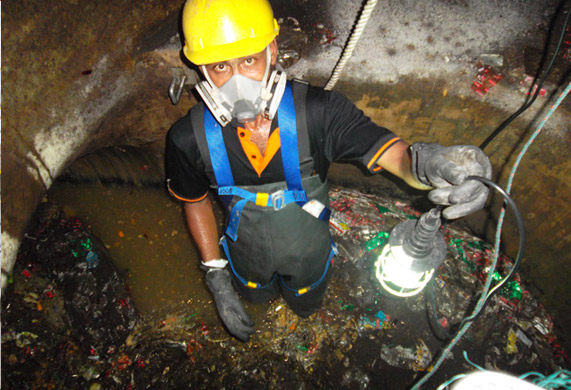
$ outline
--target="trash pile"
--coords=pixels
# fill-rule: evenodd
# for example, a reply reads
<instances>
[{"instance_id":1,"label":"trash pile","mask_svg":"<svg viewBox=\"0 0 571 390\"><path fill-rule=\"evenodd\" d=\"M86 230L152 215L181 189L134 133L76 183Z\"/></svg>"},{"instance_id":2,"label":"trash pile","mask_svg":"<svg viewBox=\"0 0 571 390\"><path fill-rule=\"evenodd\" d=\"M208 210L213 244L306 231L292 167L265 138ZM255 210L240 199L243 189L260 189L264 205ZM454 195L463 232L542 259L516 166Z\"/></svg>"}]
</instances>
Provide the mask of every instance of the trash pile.
<instances>
[{"instance_id":1,"label":"trash pile","mask_svg":"<svg viewBox=\"0 0 571 390\"><path fill-rule=\"evenodd\" d=\"M473 82L471 86L472 90L481 96L485 95L488 91L500 81L505 77L502 74L497 72L494 68L488 65L483 65L480 63L478 63L479 67L477 73Z\"/></svg>"},{"instance_id":2,"label":"trash pile","mask_svg":"<svg viewBox=\"0 0 571 390\"><path fill-rule=\"evenodd\" d=\"M538 300L530 295L516 272L514 279L509 282L494 296L482 315L475 321L467 336L480 350L483 365L487 369L514 372L543 366L549 372L569 364L569 358L554 335L552 319ZM437 313L426 313L438 317L438 324L430 324L435 336L443 338L441 328L447 333L456 330L452 324L459 324L464 317L470 315L476 301L482 292L493 256L491 245L461 229L445 225L444 235L448 248L447 257L423 297L405 299L406 304L418 312L429 310ZM420 213L407 204L346 190L337 190L330 193L332 207L336 212L334 216L352 227L349 231L337 239L342 261L352 262L367 256L365 252L376 254L389 237L387 230L403 219L420 217ZM383 346L380 357L389 364L416 370L430 364L419 364L426 355L428 363L438 350L431 353L420 338L414 346L412 338L408 348ZM503 275L507 274L513 265L512 260L500 254L496 269L492 276L495 283L499 282ZM369 319L360 322L373 327ZM374 327L379 330L379 318ZM385 324L383 312L380 323ZM389 311L385 301L385 313ZM375 228L382 231L375 234Z\"/></svg>"},{"instance_id":3,"label":"trash pile","mask_svg":"<svg viewBox=\"0 0 571 390\"><path fill-rule=\"evenodd\" d=\"M47 203L41 204L23 241L12 279L2 298L2 384L7 389L47 388L86 389L256 388L289 389L294 382L298 388L375 388L402 389L410 386L429 368L447 342L437 337L426 313L433 306L440 326L450 330L465 316L483 286L491 256L490 245L453 226L446 226L445 239L449 246L446 260L437 272L433 287L434 305L429 304L428 293L405 299L391 298L384 293L375 277L374 262L394 226L402 220L416 218L421 214L407 203L344 189L337 188L330 191L330 204L335 222L331 229L339 254L334 258L333 275L322 309L305 320L295 315L281 298L259 306L262 314L254 315L256 332L246 344L231 338L218 321L210 319L184 305L158 308L152 315L138 317L121 275L110 261L104 247L79 219L66 217L57 206ZM472 360L487 368L519 374L533 370L548 374L566 363L567 356L556 341L550 316L517 278L497 294L434 377L428 388L434 388L446 378L471 370L462 357L462 351L467 350ZM511 265L511 259L500 257L498 272L503 274Z\"/></svg>"},{"instance_id":4,"label":"trash pile","mask_svg":"<svg viewBox=\"0 0 571 390\"><path fill-rule=\"evenodd\" d=\"M2 298L2 361L5 368L2 372L2 383L8 388L18 388L45 387L60 388L67 383L69 375L79 377L87 381L99 376L98 362L111 356L133 330L138 317L122 277L112 263L103 244L96 239L77 218L65 218L57 206L47 203L41 203L23 240L11 278L10 283Z\"/></svg>"}]
</instances>

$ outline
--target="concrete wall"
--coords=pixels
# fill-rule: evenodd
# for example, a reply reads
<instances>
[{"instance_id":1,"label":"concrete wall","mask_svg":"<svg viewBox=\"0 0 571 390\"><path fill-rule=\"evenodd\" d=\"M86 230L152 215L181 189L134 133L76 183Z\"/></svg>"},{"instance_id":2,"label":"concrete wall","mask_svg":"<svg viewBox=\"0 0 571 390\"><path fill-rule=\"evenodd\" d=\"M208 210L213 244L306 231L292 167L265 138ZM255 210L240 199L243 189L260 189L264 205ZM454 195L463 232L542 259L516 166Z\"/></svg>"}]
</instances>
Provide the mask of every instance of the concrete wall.
<instances>
[{"instance_id":1,"label":"concrete wall","mask_svg":"<svg viewBox=\"0 0 571 390\"><path fill-rule=\"evenodd\" d=\"M66 166L82 155L110 145L127 145L142 146L160 154L165 133L171 123L187 109L181 106L172 106L165 92L170 80L170 61L183 65L173 49L165 59L153 49L168 46L170 38L176 39L181 3L154 1L124 2L64 1L54 2L6 2L2 8L2 103L2 166L4 170L2 194L2 285L14 261L19 241L30 216L45 192Z\"/></svg>"}]
</instances>

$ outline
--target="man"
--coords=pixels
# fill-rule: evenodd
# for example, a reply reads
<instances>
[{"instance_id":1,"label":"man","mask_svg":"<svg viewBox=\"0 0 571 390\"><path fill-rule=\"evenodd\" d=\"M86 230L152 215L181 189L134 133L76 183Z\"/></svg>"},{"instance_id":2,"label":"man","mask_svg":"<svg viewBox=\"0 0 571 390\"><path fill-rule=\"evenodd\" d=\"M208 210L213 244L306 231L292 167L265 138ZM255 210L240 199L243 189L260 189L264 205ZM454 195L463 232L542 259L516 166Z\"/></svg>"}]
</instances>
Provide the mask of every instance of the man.
<instances>
[{"instance_id":1,"label":"man","mask_svg":"<svg viewBox=\"0 0 571 390\"><path fill-rule=\"evenodd\" d=\"M444 210L444 217L455 218L469 214L483 207L489 190L478 181L464 181L468 175L491 176L491 166L488 159L478 148L470 146L445 147L435 144L414 144L410 147L387 129L377 126L350 102L339 94L310 86L302 82L286 82L285 73L276 70L278 25L267 0L188 0L183 11L184 55L199 67L205 79L196 87L204 102L197 105L168 132L166 148L166 171L169 190L173 196L185 202L185 212L190 232L200 251L206 282L214 297L221 318L230 334L245 342L254 331L253 323L240 301L236 289L244 299L257 303L282 295L294 312L303 317L309 316L321 306L330 273L329 267L333 254L328 225L328 198L326 177L331 162L360 162L372 172L387 170L418 190L436 188L428 195L433 202L449 206ZM228 209L227 226L221 241L225 257L221 255L215 217L208 195L209 188L215 188Z\"/></svg>"}]
</instances>

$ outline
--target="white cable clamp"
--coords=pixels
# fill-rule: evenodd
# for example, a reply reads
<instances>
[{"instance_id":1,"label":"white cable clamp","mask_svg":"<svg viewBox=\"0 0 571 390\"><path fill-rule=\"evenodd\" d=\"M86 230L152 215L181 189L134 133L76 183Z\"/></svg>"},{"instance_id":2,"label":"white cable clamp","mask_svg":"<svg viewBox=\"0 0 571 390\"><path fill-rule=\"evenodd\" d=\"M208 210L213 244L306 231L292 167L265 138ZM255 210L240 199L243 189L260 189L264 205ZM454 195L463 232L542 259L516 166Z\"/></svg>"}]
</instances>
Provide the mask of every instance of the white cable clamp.
<instances>
[{"instance_id":1,"label":"white cable clamp","mask_svg":"<svg viewBox=\"0 0 571 390\"><path fill-rule=\"evenodd\" d=\"M224 259L214 259L206 262L202 261L201 264L206 267L209 268L219 268L221 269L225 267L228 263L228 261Z\"/></svg>"}]
</instances>

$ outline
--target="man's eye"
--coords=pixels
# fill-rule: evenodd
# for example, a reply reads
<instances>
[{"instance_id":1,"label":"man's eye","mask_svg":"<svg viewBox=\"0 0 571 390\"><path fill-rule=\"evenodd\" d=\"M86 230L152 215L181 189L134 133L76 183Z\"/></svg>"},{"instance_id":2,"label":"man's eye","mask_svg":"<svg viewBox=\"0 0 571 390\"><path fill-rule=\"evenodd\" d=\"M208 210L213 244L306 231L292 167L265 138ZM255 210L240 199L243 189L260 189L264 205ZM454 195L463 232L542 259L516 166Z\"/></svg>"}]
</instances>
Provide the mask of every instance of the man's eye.
<instances>
[{"instance_id":1,"label":"man's eye","mask_svg":"<svg viewBox=\"0 0 571 390\"><path fill-rule=\"evenodd\" d=\"M217 64L215 65L214 65L212 69L215 71L223 71L225 68L225 64Z\"/></svg>"},{"instance_id":2,"label":"man's eye","mask_svg":"<svg viewBox=\"0 0 571 390\"><path fill-rule=\"evenodd\" d=\"M254 62L254 58L247 58L246 57L245 62L247 65L252 65Z\"/></svg>"}]
</instances>

